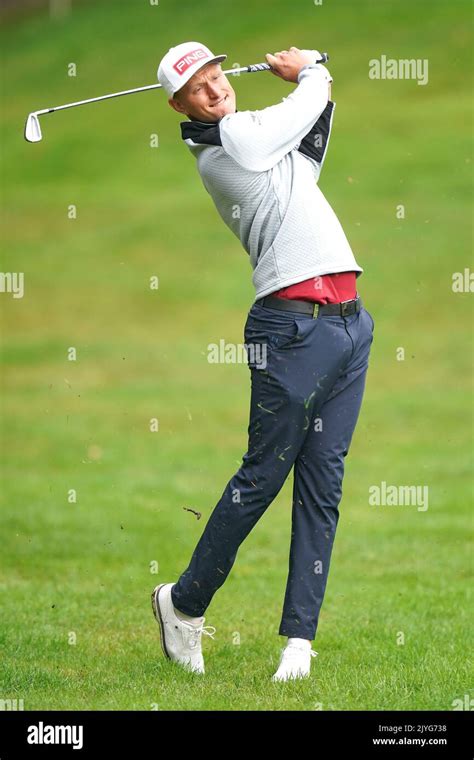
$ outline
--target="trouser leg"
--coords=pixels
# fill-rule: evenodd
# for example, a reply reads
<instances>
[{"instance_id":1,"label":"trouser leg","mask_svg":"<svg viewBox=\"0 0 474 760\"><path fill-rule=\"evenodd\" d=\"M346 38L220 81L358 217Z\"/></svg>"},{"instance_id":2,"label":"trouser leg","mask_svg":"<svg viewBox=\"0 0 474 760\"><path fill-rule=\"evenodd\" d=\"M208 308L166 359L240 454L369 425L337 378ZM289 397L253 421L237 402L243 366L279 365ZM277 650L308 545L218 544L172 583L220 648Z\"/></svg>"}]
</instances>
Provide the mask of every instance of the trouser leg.
<instances>
[{"instance_id":1,"label":"trouser leg","mask_svg":"<svg viewBox=\"0 0 474 760\"><path fill-rule=\"evenodd\" d=\"M252 382L248 450L239 469L228 482L220 499L212 512L193 554L189 565L172 590L173 605L186 614L196 616L203 615L217 589L224 583L234 563L238 548L281 489L290 471L303 436L304 414L304 405L297 395L260 370L252 369Z\"/></svg>"},{"instance_id":2,"label":"trouser leg","mask_svg":"<svg viewBox=\"0 0 474 760\"><path fill-rule=\"evenodd\" d=\"M327 582L331 555L338 521L345 461L357 421L363 397L372 336L372 325L366 311L344 319L354 347L352 354L331 392L319 409L316 402L312 409L312 422L300 451L295 461L292 514L292 533L288 577L279 634L287 636L314 639Z\"/></svg>"}]
</instances>

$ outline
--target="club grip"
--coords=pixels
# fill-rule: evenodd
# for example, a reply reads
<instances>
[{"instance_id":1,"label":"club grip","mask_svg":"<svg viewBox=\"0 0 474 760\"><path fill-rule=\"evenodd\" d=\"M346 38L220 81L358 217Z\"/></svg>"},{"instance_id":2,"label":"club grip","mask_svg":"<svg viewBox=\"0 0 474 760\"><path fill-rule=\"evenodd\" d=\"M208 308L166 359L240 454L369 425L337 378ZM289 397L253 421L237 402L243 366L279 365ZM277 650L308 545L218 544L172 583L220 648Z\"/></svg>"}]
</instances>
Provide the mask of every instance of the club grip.
<instances>
[{"instance_id":1,"label":"club grip","mask_svg":"<svg viewBox=\"0 0 474 760\"><path fill-rule=\"evenodd\" d=\"M250 72L262 71L266 70L270 70L271 68L270 64L266 63L260 63L256 64L248 65L247 70ZM325 63L329 60L329 56L326 52L321 54L321 58L315 61L315 63Z\"/></svg>"}]
</instances>

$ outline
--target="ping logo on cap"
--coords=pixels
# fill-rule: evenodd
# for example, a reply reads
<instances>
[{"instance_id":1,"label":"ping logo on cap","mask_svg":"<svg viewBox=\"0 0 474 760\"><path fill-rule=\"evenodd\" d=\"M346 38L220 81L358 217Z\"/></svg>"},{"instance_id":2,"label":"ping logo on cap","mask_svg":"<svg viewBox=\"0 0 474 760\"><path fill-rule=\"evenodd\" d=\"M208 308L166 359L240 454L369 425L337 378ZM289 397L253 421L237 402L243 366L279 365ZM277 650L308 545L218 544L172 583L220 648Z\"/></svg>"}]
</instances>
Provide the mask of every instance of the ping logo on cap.
<instances>
[{"instance_id":1,"label":"ping logo on cap","mask_svg":"<svg viewBox=\"0 0 474 760\"><path fill-rule=\"evenodd\" d=\"M191 66L197 61L204 58L208 57L206 51L201 48L197 48L197 49L190 51L181 57L173 66L175 70L180 76Z\"/></svg>"}]
</instances>

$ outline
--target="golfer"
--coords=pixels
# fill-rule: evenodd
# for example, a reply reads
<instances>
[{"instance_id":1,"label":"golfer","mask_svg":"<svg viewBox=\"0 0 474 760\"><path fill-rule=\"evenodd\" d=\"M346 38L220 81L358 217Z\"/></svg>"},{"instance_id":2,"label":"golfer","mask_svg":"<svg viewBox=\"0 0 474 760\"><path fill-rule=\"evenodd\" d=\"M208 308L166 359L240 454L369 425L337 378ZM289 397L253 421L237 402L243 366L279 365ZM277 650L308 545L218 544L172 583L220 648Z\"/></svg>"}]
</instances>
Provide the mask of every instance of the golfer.
<instances>
[{"instance_id":1,"label":"golfer","mask_svg":"<svg viewBox=\"0 0 474 760\"><path fill-rule=\"evenodd\" d=\"M294 467L291 544L289 550L289 570L278 634L288 638L272 681L309 676L314 640L328 576L331 554L338 522L345 460L361 407L374 328L372 317L362 304L355 282L364 270L358 265L337 216L317 185L329 142L335 104L330 98L331 75L324 65L315 63L320 56L317 50L302 50L295 47L265 56L275 75L297 86L280 103L257 111L238 111L234 90L220 67L226 55L215 56L206 46L193 40L171 48L161 61L157 76L169 96L169 106L189 119L180 123L182 137L195 159L203 183L223 220L240 240L249 258L256 295L243 330L252 386L247 449L241 465L226 486L205 527L188 566L176 582L159 584L151 595L165 655L193 672L205 673L200 639L203 633L213 637L216 628L204 625L204 614L217 590L223 585L235 561L239 547L277 495Z\"/></svg>"}]
</instances>

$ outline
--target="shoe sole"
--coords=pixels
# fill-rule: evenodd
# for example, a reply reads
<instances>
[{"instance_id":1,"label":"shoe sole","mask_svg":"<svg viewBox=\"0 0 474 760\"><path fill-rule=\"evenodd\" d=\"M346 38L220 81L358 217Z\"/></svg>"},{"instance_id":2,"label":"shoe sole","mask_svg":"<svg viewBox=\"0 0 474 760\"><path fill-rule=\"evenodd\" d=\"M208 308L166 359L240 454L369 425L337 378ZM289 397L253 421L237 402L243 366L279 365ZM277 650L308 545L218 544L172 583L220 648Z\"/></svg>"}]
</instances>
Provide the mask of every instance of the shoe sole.
<instances>
[{"instance_id":1,"label":"shoe sole","mask_svg":"<svg viewBox=\"0 0 474 760\"><path fill-rule=\"evenodd\" d=\"M167 584L159 584L153 591L151 595L151 599L153 612L156 619L159 625L160 635L160 641L163 652L166 657L171 660L172 659L169 654L166 648L164 625L162 618L159 604L158 599L158 595L161 588Z\"/></svg>"},{"instance_id":2,"label":"shoe sole","mask_svg":"<svg viewBox=\"0 0 474 760\"><path fill-rule=\"evenodd\" d=\"M275 678L273 677L271 678L272 682L283 682L294 681L303 679L310 678L311 674L307 672L307 674L289 676L288 678Z\"/></svg>"}]
</instances>

